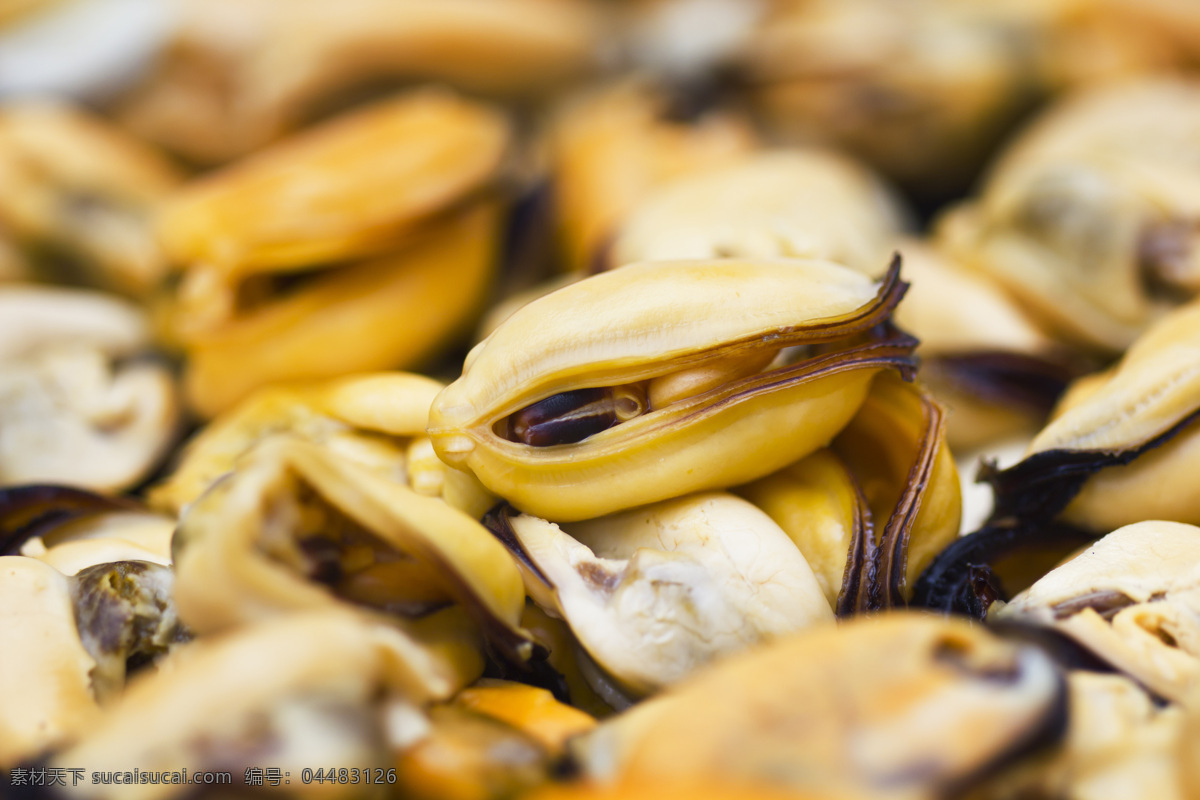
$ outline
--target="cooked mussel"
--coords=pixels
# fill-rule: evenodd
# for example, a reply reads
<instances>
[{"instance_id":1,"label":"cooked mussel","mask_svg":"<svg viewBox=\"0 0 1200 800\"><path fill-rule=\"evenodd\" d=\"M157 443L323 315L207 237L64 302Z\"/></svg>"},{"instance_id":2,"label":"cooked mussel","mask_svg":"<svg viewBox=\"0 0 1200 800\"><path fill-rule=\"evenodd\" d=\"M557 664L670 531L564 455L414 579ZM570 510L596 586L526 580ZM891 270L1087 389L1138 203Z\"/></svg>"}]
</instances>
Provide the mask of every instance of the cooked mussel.
<instances>
[{"instance_id":1,"label":"cooked mussel","mask_svg":"<svg viewBox=\"0 0 1200 800\"><path fill-rule=\"evenodd\" d=\"M0 290L0 486L46 482L72 485L99 491L117 491L133 487L150 472L176 438L180 412L175 383L166 366L146 357L151 344L147 322L141 311L126 301L96 292L7 283Z\"/></svg>"},{"instance_id":2,"label":"cooked mussel","mask_svg":"<svg viewBox=\"0 0 1200 800\"><path fill-rule=\"evenodd\" d=\"M812 0L798 3L773 3L742 52L739 66L749 98L776 138L797 142L821 142L852 152L916 193L934 198L963 189L992 145L1037 92L1034 70L1043 22L1054 15L1061 3L963 4L945 0L910 0L900 3L877 0Z\"/></svg>"},{"instance_id":3,"label":"cooked mussel","mask_svg":"<svg viewBox=\"0 0 1200 800\"><path fill-rule=\"evenodd\" d=\"M1033 765L1006 780L986 796L991 800L1013 800L1030 797L1063 797L1075 800L1112 800L1133 797L1180 800L1190 797L1181 777L1184 762L1181 758L1186 711L1176 704L1163 706L1128 677L1073 670L1067 675L1069 720L1060 750L1045 763Z\"/></svg>"},{"instance_id":4,"label":"cooked mussel","mask_svg":"<svg viewBox=\"0 0 1200 800\"><path fill-rule=\"evenodd\" d=\"M404 618L422 617L449 604L460 603L482 628L492 644L514 660L526 660L533 649L518 623L525 599L520 576L504 548L476 521L437 498L420 495L398 482L308 441L285 436L261 443L240 465L187 508L173 542L177 577L175 593L183 621L201 634L303 610L350 605L378 610Z\"/></svg>"},{"instance_id":5,"label":"cooked mussel","mask_svg":"<svg viewBox=\"0 0 1200 800\"><path fill-rule=\"evenodd\" d=\"M920 571L958 532L961 507L958 475L945 442L945 412L925 391L889 372L876 376L866 401L830 446L761 479L733 490L767 512L786 532L813 567L826 598L840 615L904 606L911 596L911 587Z\"/></svg>"},{"instance_id":6,"label":"cooked mussel","mask_svg":"<svg viewBox=\"0 0 1200 800\"><path fill-rule=\"evenodd\" d=\"M1067 563L1055 568L995 613L998 618L1019 620L1053 628L1067 635L1159 696L1179 702L1200 677L1200 595L1197 591L1200 562L1200 528L1175 522L1149 521L1125 526L1100 539Z\"/></svg>"},{"instance_id":7,"label":"cooked mussel","mask_svg":"<svg viewBox=\"0 0 1200 800\"><path fill-rule=\"evenodd\" d=\"M906 237L897 245L904 259L906 277L914 284L896 313L897 323L920 340L921 380L949 410L948 437L956 452L987 448L996 442L1021 437L1029 438L1043 425L1069 381L1093 365L1069 351L1042 328L1038 321L992 277L969 270L931 242Z\"/></svg>"},{"instance_id":8,"label":"cooked mussel","mask_svg":"<svg viewBox=\"0 0 1200 800\"><path fill-rule=\"evenodd\" d=\"M97 663L82 644L76 626L69 579L49 565L35 559L18 556L0 556L0 633L5 641L6 655L0 661L0 685L7 699L0 706L0 765L9 767L81 732L99 716L99 708L91 687L90 673Z\"/></svg>"},{"instance_id":9,"label":"cooked mussel","mask_svg":"<svg viewBox=\"0 0 1200 800\"><path fill-rule=\"evenodd\" d=\"M354 0L336 11L321 0L261 0L250 6L242 0L190 0L180 3L180 19L173 43L146 77L119 103L117 114L126 127L199 163L220 163L253 151L345 103L347 97L358 98L363 87L402 86L423 79L496 95L533 97L592 67L597 55L593 37L601 32L602 15L586 0L504 0L482 4L471 0L445 0L436 4Z\"/></svg>"},{"instance_id":10,"label":"cooked mussel","mask_svg":"<svg viewBox=\"0 0 1200 800\"><path fill-rule=\"evenodd\" d=\"M212 483L235 468L238 460L265 438L285 433L316 443L425 493L436 495L441 492L443 475L430 475L420 452L410 453L422 439L430 405L443 384L419 375L396 372L349 376L320 382L262 388L214 420L185 445L181 459L169 477L149 492L152 504L176 513L203 493Z\"/></svg>"},{"instance_id":11,"label":"cooked mussel","mask_svg":"<svg viewBox=\"0 0 1200 800\"><path fill-rule=\"evenodd\" d=\"M128 672L152 662L191 636L177 618L173 596L174 576L170 568L170 544L176 520L146 510L130 499L107 497L61 486L26 486L0 490L0 556L21 553L19 558L4 558L12 573L0 578L0 583L12 583L12 605L38 618L18 595L30 587L20 576L42 575L33 592L47 600L56 592L65 592L74 613L75 635L93 661L88 674L91 693L102 703L110 701L124 687ZM36 656L28 663L35 669L60 669L38 661ZM33 560L53 568L49 573L27 564ZM13 662L27 658L14 649ZM63 675L71 674L64 660Z\"/></svg>"},{"instance_id":12,"label":"cooked mussel","mask_svg":"<svg viewBox=\"0 0 1200 800\"><path fill-rule=\"evenodd\" d=\"M887 367L911 373L913 340L885 323L904 290L896 263L880 283L829 262L797 260L756 262L731 260L634 264L569 285L518 310L468 355L462 376L440 393L431 410L428 432L438 455L451 466L473 472L485 486L523 511L557 521L581 520L698 490L725 487L766 475L825 445L845 426L867 395L872 377Z\"/></svg>"},{"instance_id":13,"label":"cooked mussel","mask_svg":"<svg viewBox=\"0 0 1200 800\"><path fill-rule=\"evenodd\" d=\"M833 612L802 553L777 524L752 504L725 492L706 492L653 504L593 520L559 525L537 517L500 512L489 517L489 524L518 557L529 594L547 611L565 619L591 658L627 694L642 696L679 681L704 663L781 634L832 619Z\"/></svg>"},{"instance_id":14,"label":"cooked mussel","mask_svg":"<svg viewBox=\"0 0 1200 800\"><path fill-rule=\"evenodd\" d=\"M1116 353L1129 346L1141 331L1182 298L1193 297L1200 286L1194 242L1196 198L1200 192L1195 146L1200 117L1196 112L1200 86L1186 79L1147 78L1091 88L1062 100L1020 135L991 171L979 198L947 214L939 226L939 240L965 263L992 276L1058 334L1081 347Z\"/></svg>"},{"instance_id":15,"label":"cooked mussel","mask_svg":"<svg viewBox=\"0 0 1200 800\"><path fill-rule=\"evenodd\" d=\"M69 577L41 560L20 556L0 556L0 632L9 647L0 663L0 686L7 698L0 710L0 765L10 766L81 735L100 717L100 706L112 702L124 688L129 672L154 661L190 637L178 621L171 596L172 576L169 568L148 562L130 561L97 564Z\"/></svg>"},{"instance_id":16,"label":"cooked mussel","mask_svg":"<svg viewBox=\"0 0 1200 800\"><path fill-rule=\"evenodd\" d=\"M764 478L734 489L744 500L724 492L701 492L581 522L557 523L499 506L484 521L518 559L529 595L548 613L565 619L586 654L579 663L593 690L616 708L680 680L703 664L833 617L906 605L917 574L959 531L958 477L944 442L944 413L926 394L888 371L876 376L867 400L830 446Z\"/></svg>"},{"instance_id":17,"label":"cooked mussel","mask_svg":"<svg viewBox=\"0 0 1200 800\"><path fill-rule=\"evenodd\" d=\"M1009 643L965 622L912 613L896 612L839 624L817 626L728 659L609 721L572 743L585 775L595 782L616 785L678 781L729 783L748 787L876 798L939 798L979 784L1019 756L1060 737L1065 721L1065 682L1052 661L1037 648Z\"/></svg>"},{"instance_id":18,"label":"cooked mussel","mask_svg":"<svg viewBox=\"0 0 1200 800\"><path fill-rule=\"evenodd\" d=\"M158 229L169 258L184 270L172 311L172 331L188 355L185 382L191 405L206 417L222 411L264 384L287 380L328 378L359 371L410 367L427 358L470 323L487 289L499 234L498 182L510 144L509 124L499 111L440 90L414 91L350 113L184 187L163 207Z\"/></svg>"},{"instance_id":19,"label":"cooked mussel","mask_svg":"<svg viewBox=\"0 0 1200 800\"><path fill-rule=\"evenodd\" d=\"M1200 380L1196 351L1200 345L1200 303L1192 302L1171 312L1143 334L1113 369L1078 379L1064 395L1049 424L1033 440L1021 462L1002 471L989 470L985 476L996 492L996 516L1044 522L1056 517L1099 534L1146 519L1164 519L1200 524L1200 504L1190 482L1200 440L1196 425Z\"/></svg>"}]
</instances>

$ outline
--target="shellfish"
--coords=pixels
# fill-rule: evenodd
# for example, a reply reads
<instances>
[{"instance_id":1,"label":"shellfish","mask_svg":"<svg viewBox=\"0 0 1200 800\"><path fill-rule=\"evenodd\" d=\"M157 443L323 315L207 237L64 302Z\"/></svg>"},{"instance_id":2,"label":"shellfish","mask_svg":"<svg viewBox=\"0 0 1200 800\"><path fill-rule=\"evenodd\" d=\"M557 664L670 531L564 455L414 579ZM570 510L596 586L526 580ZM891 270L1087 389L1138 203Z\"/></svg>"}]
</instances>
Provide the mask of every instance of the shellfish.
<instances>
[{"instance_id":1,"label":"shellfish","mask_svg":"<svg viewBox=\"0 0 1200 800\"><path fill-rule=\"evenodd\" d=\"M168 256L185 270L175 300L173 333L188 354L185 388L194 408L207 417L224 410L263 384L288 380L327 378L359 371L409 367L430 356L472 320L490 279L499 223L498 201L494 190L510 141L509 123L496 110L439 90L412 92L341 117L181 189L163 208L158 227Z\"/></svg>"},{"instance_id":2,"label":"shellfish","mask_svg":"<svg viewBox=\"0 0 1200 800\"><path fill-rule=\"evenodd\" d=\"M173 541L177 602L184 622L201 634L304 610L353 605L405 617L418 617L457 602L476 620L494 645L519 662L528 658L533 648L518 625L525 598L520 576L504 548L477 522L437 498L421 496L401 484L319 446L295 438L282 437L260 444L242 464L187 508Z\"/></svg>"},{"instance_id":3,"label":"shellfish","mask_svg":"<svg viewBox=\"0 0 1200 800\"><path fill-rule=\"evenodd\" d=\"M702 664L780 634L832 619L833 612L802 553L767 515L744 500L722 492L704 492L596 519L559 526L537 517L505 514L491 523L522 564L527 591L546 610L565 619L593 660L628 694L643 696L681 679Z\"/></svg>"},{"instance_id":4,"label":"shellfish","mask_svg":"<svg viewBox=\"0 0 1200 800\"><path fill-rule=\"evenodd\" d=\"M979 779L1036 744L1057 740L1065 722L1065 682L1052 661L1036 648L1008 643L964 622L911 613L896 612L837 625L817 626L728 659L611 720L573 742L573 749L590 779L615 786L652 780L732 783L749 787L877 798L934 798Z\"/></svg>"},{"instance_id":5,"label":"shellfish","mask_svg":"<svg viewBox=\"0 0 1200 800\"><path fill-rule=\"evenodd\" d=\"M1033 439L1022 461L1004 470L984 473L996 492L996 517L1010 516L1033 522L1046 522L1054 518L1100 533L1147 519L1167 519L1200 525L1200 504L1191 488L1192 464L1197 463L1197 424L1200 390L1200 301L1179 307L1148 329L1111 370L1082 377L1069 387L1048 425Z\"/></svg>"},{"instance_id":6,"label":"shellfish","mask_svg":"<svg viewBox=\"0 0 1200 800\"><path fill-rule=\"evenodd\" d=\"M1057 333L1080 347L1117 353L1130 345L1142 330L1182 298L1193 296L1200 287L1193 237L1200 183L1194 144L1200 121L1196 108L1200 85L1184 79L1148 78L1089 89L1064 99L1032 124L997 161L979 198L946 214L938 225L938 238L962 263L991 275Z\"/></svg>"},{"instance_id":7,"label":"shellfish","mask_svg":"<svg viewBox=\"0 0 1200 800\"><path fill-rule=\"evenodd\" d=\"M175 383L165 364L138 358L150 347L148 325L140 311L126 301L95 292L28 285L4 284L0 294L0 485L49 482L73 485L97 490L123 490L136 484L147 475L176 439L181 414Z\"/></svg>"}]
</instances>

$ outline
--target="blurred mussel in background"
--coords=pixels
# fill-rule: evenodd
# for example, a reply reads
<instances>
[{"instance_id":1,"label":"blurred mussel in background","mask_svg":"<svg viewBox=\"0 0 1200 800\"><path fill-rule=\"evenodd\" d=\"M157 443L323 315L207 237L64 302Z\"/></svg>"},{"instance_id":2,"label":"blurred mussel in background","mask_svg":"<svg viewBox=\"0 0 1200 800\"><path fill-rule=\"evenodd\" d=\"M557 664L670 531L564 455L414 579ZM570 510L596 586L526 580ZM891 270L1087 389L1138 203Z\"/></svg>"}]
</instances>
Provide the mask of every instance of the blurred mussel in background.
<instances>
[{"instance_id":1,"label":"blurred mussel in background","mask_svg":"<svg viewBox=\"0 0 1200 800\"><path fill-rule=\"evenodd\" d=\"M225 409L253 389L274 381L331 377L359 371L416 366L426 361L479 311L495 265L504 193L497 186L511 139L508 125L498 110L426 88L355 111L187 185L160 210L159 233L168 258L182 271L177 288L161 313L186 356L185 389L192 408L205 417Z\"/></svg>"},{"instance_id":2,"label":"blurred mussel in background","mask_svg":"<svg viewBox=\"0 0 1200 800\"><path fill-rule=\"evenodd\" d=\"M0 2L0 735L0 796L115 798L790 798L794 800L1186 800L1200 793L1200 539L1195 430L1200 409L1200 137L1200 6L1187 0L26 0ZM182 771L230 773L229 783L118 783L89 776ZM33 775L83 770L76 786L33 786Z\"/></svg>"}]
</instances>

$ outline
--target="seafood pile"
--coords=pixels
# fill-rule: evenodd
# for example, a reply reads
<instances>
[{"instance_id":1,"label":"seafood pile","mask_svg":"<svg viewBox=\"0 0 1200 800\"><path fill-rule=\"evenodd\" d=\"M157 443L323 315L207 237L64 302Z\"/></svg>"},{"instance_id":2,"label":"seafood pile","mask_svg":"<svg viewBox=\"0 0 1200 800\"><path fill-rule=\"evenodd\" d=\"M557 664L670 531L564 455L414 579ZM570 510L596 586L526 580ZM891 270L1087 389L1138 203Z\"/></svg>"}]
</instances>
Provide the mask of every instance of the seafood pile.
<instances>
[{"instance_id":1,"label":"seafood pile","mask_svg":"<svg viewBox=\"0 0 1200 800\"><path fill-rule=\"evenodd\" d=\"M942 800L1200 799L1200 264L1200 8L1187 0L292 0L179 0L158 6L152 26L129 0L27 0L0 9L0 798L242 798ZM121 33L99 26L76 44L98 8ZM79 47L74 70L45 68Z\"/></svg>"}]
</instances>

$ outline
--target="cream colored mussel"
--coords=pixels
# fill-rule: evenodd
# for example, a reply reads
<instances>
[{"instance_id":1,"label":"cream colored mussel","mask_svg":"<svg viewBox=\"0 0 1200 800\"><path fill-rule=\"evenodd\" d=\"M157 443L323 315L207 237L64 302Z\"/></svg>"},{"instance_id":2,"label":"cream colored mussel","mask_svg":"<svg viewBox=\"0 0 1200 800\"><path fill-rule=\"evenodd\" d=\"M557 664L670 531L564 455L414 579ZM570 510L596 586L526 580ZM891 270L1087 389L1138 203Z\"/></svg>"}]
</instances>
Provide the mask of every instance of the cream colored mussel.
<instances>
[{"instance_id":1,"label":"cream colored mussel","mask_svg":"<svg viewBox=\"0 0 1200 800\"><path fill-rule=\"evenodd\" d=\"M1103 0L1099 2L1066 2L1056 25L1049 33L1049 41L1043 57L1046 79L1054 88L1115 82L1139 75L1188 72L1200 51L1200 8L1185 0Z\"/></svg>"},{"instance_id":2,"label":"cream colored mussel","mask_svg":"<svg viewBox=\"0 0 1200 800\"><path fill-rule=\"evenodd\" d=\"M1071 96L1049 110L1019 136L992 168L979 198L950 212L939 225L939 238L959 260L995 278L1060 335L1079 345L1115 353L1125 349L1148 324L1181 298L1191 297L1200 289L1200 266L1195 247L1196 225L1200 215L1200 161L1195 143L1200 126L1200 86L1191 80L1157 78L1097 87Z\"/></svg>"},{"instance_id":3,"label":"cream colored mussel","mask_svg":"<svg viewBox=\"0 0 1200 800\"><path fill-rule=\"evenodd\" d=\"M1183 700L1200 679L1200 528L1175 522L1145 521L1117 529L1048 574L993 613L1002 618L1026 621L1058 629L1157 695L1173 701Z\"/></svg>"},{"instance_id":4,"label":"cream colored mussel","mask_svg":"<svg viewBox=\"0 0 1200 800\"><path fill-rule=\"evenodd\" d=\"M640 261L726 257L749 259L777 258L806 258L833 261L878 276L892 251L894 238L907 226L907 212L898 196L865 166L835 152L812 148L766 151L751 155L735 164L682 176L656 189L633 208L620 225L608 259L613 267Z\"/></svg>"},{"instance_id":5,"label":"cream colored mussel","mask_svg":"<svg viewBox=\"0 0 1200 800\"><path fill-rule=\"evenodd\" d=\"M1186 711L1177 704L1159 705L1139 686L1123 676L1073 672L1068 675L1070 719L1064 742L1065 762L1063 781L1069 787L1067 796L1075 800L1116 800L1137 796L1173 800L1191 797L1181 778L1185 756L1182 751Z\"/></svg>"},{"instance_id":6,"label":"cream colored mussel","mask_svg":"<svg viewBox=\"0 0 1200 800\"><path fill-rule=\"evenodd\" d=\"M0 557L18 553L23 558L2 558L18 571L24 561L46 564L65 577L65 582L46 578L36 591L65 592L73 610L76 636L93 661L87 675L90 692L104 705L120 694L128 676L190 638L175 612L170 547L176 519L154 513L125 497L108 497L69 487L28 485L0 490ZM13 584L13 592L29 590L18 581ZM16 662L24 658L18 647L11 656ZM24 564L24 574L38 574L31 565ZM24 607L15 597L14 605Z\"/></svg>"},{"instance_id":7,"label":"cream colored mussel","mask_svg":"<svg viewBox=\"0 0 1200 800\"><path fill-rule=\"evenodd\" d=\"M555 215L563 252L565 270L578 273L594 272L605 260L604 251L627 213L654 188L680 177L736 163L753 151L757 140L748 121L729 111L713 111L691 122L671 119L669 94L646 79L629 79L570 98L556 115L547 137L549 168L553 185Z\"/></svg>"},{"instance_id":8,"label":"cream colored mussel","mask_svg":"<svg viewBox=\"0 0 1200 800\"><path fill-rule=\"evenodd\" d=\"M941 798L967 785L976 786L1025 750L1058 737L1065 720L1063 678L1049 658L1036 648L1007 642L963 621L905 612L894 612L835 625L819 625L724 660L575 739L571 745L589 780L617 788L649 782L689 781L864 798Z\"/></svg>"},{"instance_id":9,"label":"cream colored mussel","mask_svg":"<svg viewBox=\"0 0 1200 800\"><path fill-rule=\"evenodd\" d=\"M262 388L211 422L186 446L177 467L166 480L149 491L152 505L179 514L215 481L235 469L240 459L266 438L285 433L310 441L405 485L422 495L440 497L478 519L496 500L470 476L445 466L435 455L425 432L430 404L444 385L432 379L405 372L359 374L332 380Z\"/></svg>"},{"instance_id":10,"label":"cream colored mussel","mask_svg":"<svg viewBox=\"0 0 1200 800\"><path fill-rule=\"evenodd\" d=\"M483 484L524 512L561 522L582 520L699 490L726 487L765 475L829 443L864 401L873 375L888 367L908 370L912 340L883 324L903 291L896 266L881 283L827 261L723 261L641 263L597 275L536 300L513 314L468 355L462 376L440 393L431 410L428 431L438 455L451 466L473 472Z\"/></svg>"},{"instance_id":11,"label":"cream colored mussel","mask_svg":"<svg viewBox=\"0 0 1200 800\"><path fill-rule=\"evenodd\" d=\"M1112 369L1078 379L1061 400L1050 423L1033 439L1021 463L988 476L996 494L997 513L1037 521L1054 517L1098 533L1147 519L1164 519L1200 525L1200 504L1191 481L1200 459L1200 440L1195 419L1200 407L1200 304L1194 301L1175 310L1147 330Z\"/></svg>"},{"instance_id":12,"label":"cream colored mussel","mask_svg":"<svg viewBox=\"0 0 1200 800\"><path fill-rule=\"evenodd\" d=\"M350 0L335 7L322 0L187 0L181 4L181 19L174 43L151 73L118 104L117 113L125 127L201 163L217 163L244 155L306 123L364 89L425 80L496 95L535 97L594 66L604 14L585 0L438 0Z\"/></svg>"},{"instance_id":13,"label":"cream colored mussel","mask_svg":"<svg viewBox=\"0 0 1200 800\"><path fill-rule=\"evenodd\" d=\"M768 476L732 490L739 496L745 498L767 514L792 540L810 567L830 608L836 608L850 563L850 555L856 539L868 535L864 527L870 525L870 514L858 483L847 466L831 448L824 448Z\"/></svg>"},{"instance_id":14,"label":"cream colored mussel","mask_svg":"<svg viewBox=\"0 0 1200 800\"><path fill-rule=\"evenodd\" d=\"M188 355L185 382L190 403L204 417L219 413L267 382L327 378L358 371L409 367L427 358L470 325L490 281L499 230L498 181L511 138L504 116L489 107L433 89L410 92L340 117L185 187L167 203L159 219L159 232L169 257L184 270L171 315L174 336Z\"/></svg>"},{"instance_id":15,"label":"cream colored mussel","mask_svg":"<svg viewBox=\"0 0 1200 800\"><path fill-rule=\"evenodd\" d=\"M790 631L833 619L833 611L803 554L767 515L744 500L723 492L707 492L657 503L593 520L559 525L537 517L505 514L492 521L522 564L527 591L543 609L566 620L591 659L605 672L592 683L611 678L622 693L643 697L683 678L705 663ZM611 704L623 705L620 691L600 694Z\"/></svg>"},{"instance_id":16,"label":"cream colored mussel","mask_svg":"<svg viewBox=\"0 0 1200 800\"><path fill-rule=\"evenodd\" d=\"M17 284L0 285L0 486L30 483L59 483L99 490L119 491L135 485L149 473L176 438L180 413L175 384L166 366L143 357L151 347L149 324L140 310L127 301L95 292Z\"/></svg>"},{"instance_id":17,"label":"cream colored mussel","mask_svg":"<svg viewBox=\"0 0 1200 800\"><path fill-rule=\"evenodd\" d=\"M404 617L419 617L456 602L477 622L493 645L516 660L525 660L532 650L527 636L518 626L525 599L520 574L502 545L478 522L437 498L424 496L362 464L295 437L283 436L265 441L185 510L173 542L177 580L175 595L183 621L200 634L307 610L356 605Z\"/></svg>"},{"instance_id":18,"label":"cream colored mussel","mask_svg":"<svg viewBox=\"0 0 1200 800\"><path fill-rule=\"evenodd\" d=\"M153 216L158 204L181 182L176 169L156 151L117 128L81 110L47 102L8 102L0 112L0 249L13 248L27 264L27 278L35 277L102 288L142 297L154 291L166 276L167 263L154 237Z\"/></svg>"},{"instance_id":19,"label":"cream colored mussel","mask_svg":"<svg viewBox=\"0 0 1200 800\"><path fill-rule=\"evenodd\" d=\"M340 609L323 609L289 615L227 634L203 638L171 655L156 672L141 677L77 742L54 753L47 766L85 769L85 775L138 770L149 772L214 770L232 772L234 786L242 785L247 767L276 766L289 773L294 786L300 784L302 770L321 762L326 768L387 768L394 751L425 735L429 725L423 707L448 698L483 672L474 633L456 609L402 626L368 615ZM147 800L182 796L196 787L183 784L118 784L88 781L74 788L69 796ZM305 796L334 797L361 796L362 787L327 783L305 787ZM219 786L212 791L229 793L230 786Z\"/></svg>"}]
</instances>

